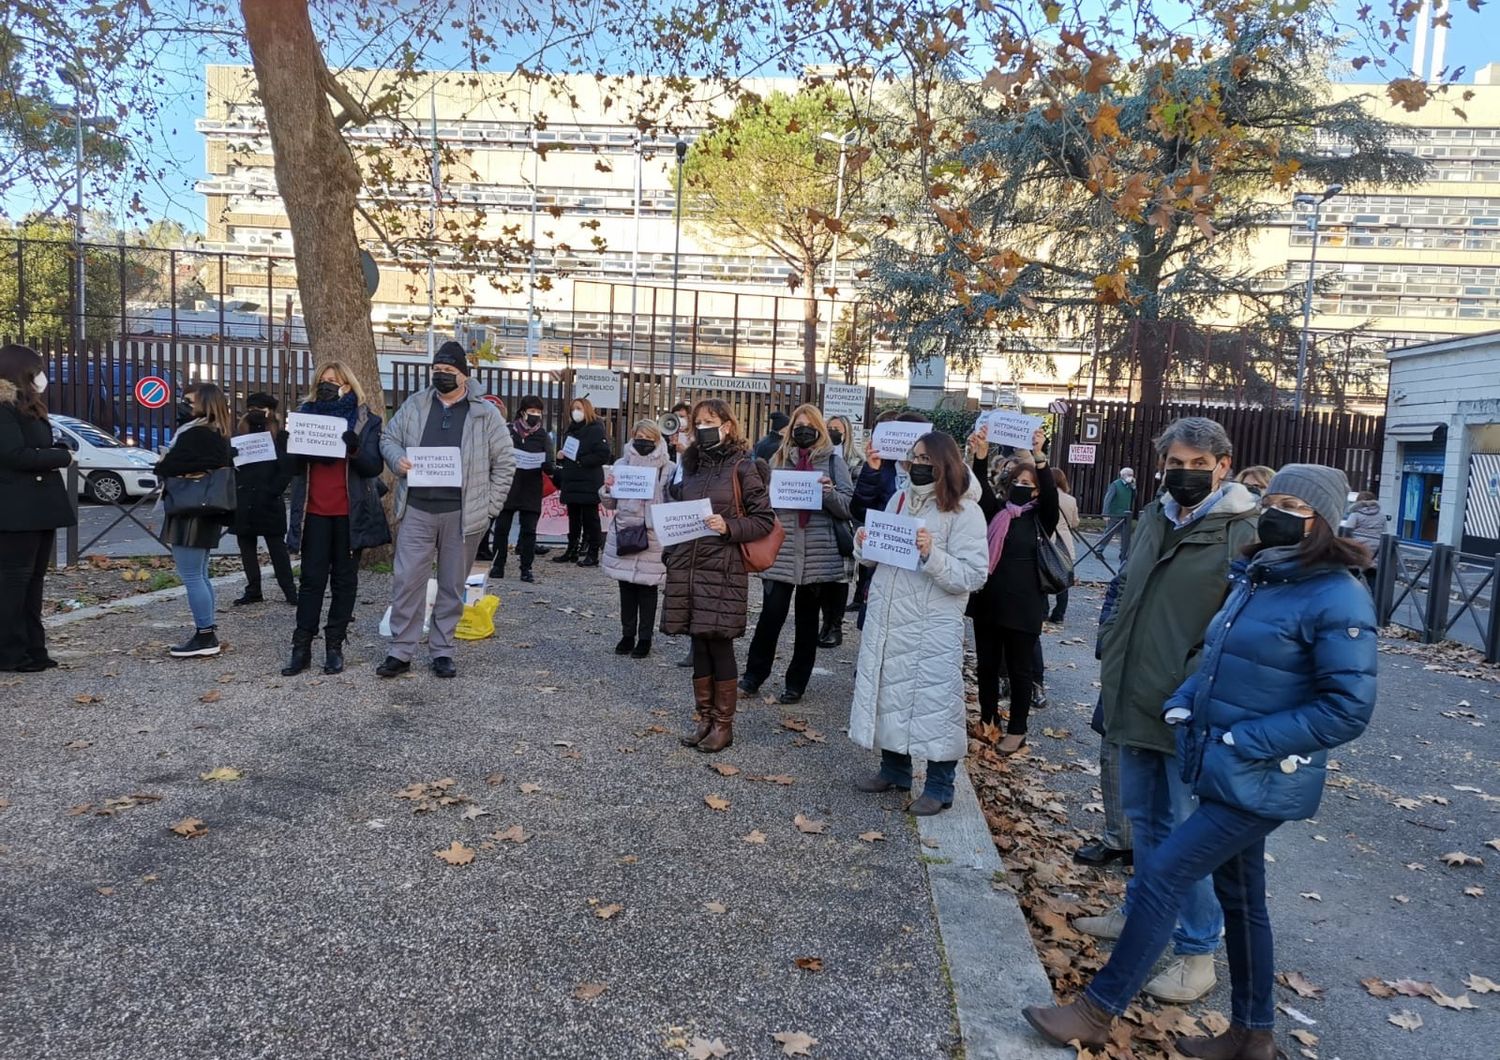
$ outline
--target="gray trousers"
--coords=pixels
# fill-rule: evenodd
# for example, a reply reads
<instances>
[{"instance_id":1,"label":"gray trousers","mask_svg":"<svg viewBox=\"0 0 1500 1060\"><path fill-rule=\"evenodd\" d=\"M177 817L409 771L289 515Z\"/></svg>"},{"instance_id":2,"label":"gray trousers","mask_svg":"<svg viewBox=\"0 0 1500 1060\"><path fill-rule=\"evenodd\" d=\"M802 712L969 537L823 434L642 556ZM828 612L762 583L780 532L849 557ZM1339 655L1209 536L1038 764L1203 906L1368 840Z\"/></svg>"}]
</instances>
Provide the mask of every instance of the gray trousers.
<instances>
[{"instance_id":1,"label":"gray trousers","mask_svg":"<svg viewBox=\"0 0 1500 1060\"><path fill-rule=\"evenodd\" d=\"M1100 785L1105 818L1101 841L1106 848L1117 850L1133 849L1131 823L1123 808L1120 779L1120 760L1124 749L1119 745L1101 738L1099 762L1100 768Z\"/></svg>"},{"instance_id":2,"label":"gray trousers","mask_svg":"<svg viewBox=\"0 0 1500 1060\"><path fill-rule=\"evenodd\" d=\"M428 639L432 659L454 656L456 626L462 614L466 581L483 534L462 535L462 511L436 515L408 506L398 529L395 548L391 614L392 640L387 654L397 659L409 662L416 653L425 613L427 584L435 557L437 589Z\"/></svg>"}]
</instances>

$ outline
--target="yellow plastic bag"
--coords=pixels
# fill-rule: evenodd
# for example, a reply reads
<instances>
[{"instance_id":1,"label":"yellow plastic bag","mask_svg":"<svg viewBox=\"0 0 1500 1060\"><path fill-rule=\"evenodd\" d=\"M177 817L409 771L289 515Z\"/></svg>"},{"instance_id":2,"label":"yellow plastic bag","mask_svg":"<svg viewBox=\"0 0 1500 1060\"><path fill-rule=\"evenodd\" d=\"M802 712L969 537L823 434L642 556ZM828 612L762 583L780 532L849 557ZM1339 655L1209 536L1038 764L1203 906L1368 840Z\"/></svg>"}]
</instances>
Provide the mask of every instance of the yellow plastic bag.
<instances>
[{"instance_id":1,"label":"yellow plastic bag","mask_svg":"<svg viewBox=\"0 0 1500 1060\"><path fill-rule=\"evenodd\" d=\"M465 605L463 612L456 629L455 636L460 639L469 640L479 640L493 636L495 632L494 615L500 603L498 596L491 594L486 594L475 603Z\"/></svg>"}]
</instances>

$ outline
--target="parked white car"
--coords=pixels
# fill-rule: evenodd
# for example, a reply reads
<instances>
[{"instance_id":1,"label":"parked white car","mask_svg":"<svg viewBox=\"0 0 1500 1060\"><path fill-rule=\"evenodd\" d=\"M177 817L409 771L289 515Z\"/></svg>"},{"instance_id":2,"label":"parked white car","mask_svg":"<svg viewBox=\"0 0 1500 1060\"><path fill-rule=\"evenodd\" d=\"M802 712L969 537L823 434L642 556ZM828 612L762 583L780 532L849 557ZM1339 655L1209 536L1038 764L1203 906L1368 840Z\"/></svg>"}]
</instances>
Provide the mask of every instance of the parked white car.
<instances>
[{"instance_id":1,"label":"parked white car","mask_svg":"<svg viewBox=\"0 0 1500 1060\"><path fill-rule=\"evenodd\" d=\"M116 503L153 493L159 488L159 482L154 472L154 466L160 458L158 454L127 445L92 423L64 415L53 414L49 416L55 438L73 451L79 474L79 495L99 502Z\"/></svg>"}]
</instances>

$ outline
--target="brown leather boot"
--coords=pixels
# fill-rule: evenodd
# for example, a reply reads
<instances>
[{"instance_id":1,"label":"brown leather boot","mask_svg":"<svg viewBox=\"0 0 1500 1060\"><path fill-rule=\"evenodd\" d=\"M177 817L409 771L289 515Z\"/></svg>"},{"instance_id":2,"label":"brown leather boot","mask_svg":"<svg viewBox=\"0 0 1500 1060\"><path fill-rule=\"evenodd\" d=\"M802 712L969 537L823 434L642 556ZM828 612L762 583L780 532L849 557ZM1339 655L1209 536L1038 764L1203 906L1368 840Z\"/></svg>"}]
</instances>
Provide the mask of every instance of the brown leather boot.
<instances>
[{"instance_id":1,"label":"brown leather boot","mask_svg":"<svg viewBox=\"0 0 1500 1060\"><path fill-rule=\"evenodd\" d=\"M737 705L738 683L734 680L715 682L713 697L713 725L709 735L697 744L697 750L704 753L717 753L731 746L733 737L732 727Z\"/></svg>"},{"instance_id":2,"label":"brown leather boot","mask_svg":"<svg viewBox=\"0 0 1500 1060\"><path fill-rule=\"evenodd\" d=\"M1024 1017L1040 1034L1054 1044L1065 1046L1075 1041L1086 1046L1102 1045L1108 1043L1113 1016L1082 995L1074 1002L1063 1006L1042 1007L1032 1006L1023 1010Z\"/></svg>"},{"instance_id":3,"label":"brown leather boot","mask_svg":"<svg viewBox=\"0 0 1500 1060\"><path fill-rule=\"evenodd\" d=\"M1224 1034L1214 1037L1179 1038L1174 1043L1176 1050L1185 1056L1199 1058L1203 1060L1277 1060L1278 1054L1273 1031L1266 1029L1251 1029L1234 1025Z\"/></svg>"},{"instance_id":4,"label":"brown leather boot","mask_svg":"<svg viewBox=\"0 0 1500 1060\"><path fill-rule=\"evenodd\" d=\"M712 677L696 677L692 680L696 706L695 720L696 724L695 731L690 735L680 736L679 741L683 746L694 747L701 743L711 730L713 722L714 687Z\"/></svg>"}]
</instances>

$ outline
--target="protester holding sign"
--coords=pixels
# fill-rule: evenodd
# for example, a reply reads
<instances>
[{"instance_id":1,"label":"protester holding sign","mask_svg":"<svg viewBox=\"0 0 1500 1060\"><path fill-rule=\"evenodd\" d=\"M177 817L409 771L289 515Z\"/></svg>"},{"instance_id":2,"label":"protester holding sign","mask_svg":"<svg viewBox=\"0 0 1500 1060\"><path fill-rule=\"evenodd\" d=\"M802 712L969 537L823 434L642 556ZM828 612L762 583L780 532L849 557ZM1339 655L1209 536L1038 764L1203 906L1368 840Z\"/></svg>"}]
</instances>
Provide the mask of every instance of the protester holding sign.
<instances>
[{"instance_id":1,"label":"protester holding sign","mask_svg":"<svg viewBox=\"0 0 1500 1060\"><path fill-rule=\"evenodd\" d=\"M566 551L553 559L553 563L574 563L587 567L597 566L599 552L603 539L598 504L599 490L603 487L604 466L611 459L611 449L603 423L589 399L577 397L570 405L570 419L560 444L558 466L554 478L568 512L568 542Z\"/></svg>"},{"instance_id":2,"label":"protester holding sign","mask_svg":"<svg viewBox=\"0 0 1500 1060\"><path fill-rule=\"evenodd\" d=\"M693 408L694 442L682 456L682 477L669 488L674 502L707 501L712 509L702 523L713 535L689 540L663 550L667 579L661 631L670 635L690 634L693 640L693 685L698 719L695 731L680 741L709 754L721 751L732 744L732 726L737 704L737 664L732 641L743 635L747 624L748 578L742 546L771 534L776 518L767 496L768 468L755 461L728 404L719 399L704 399Z\"/></svg>"},{"instance_id":3,"label":"protester holding sign","mask_svg":"<svg viewBox=\"0 0 1500 1060\"><path fill-rule=\"evenodd\" d=\"M180 658L218 655L221 649L216 635L215 594L209 575L210 554L219 543L225 528L234 516L233 509L184 514L168 512L163 521L162 540L171 550L177 573L185 588L195 627L194 636L170 649L171 656ZM209 475L232 468L233 452L229 439L234 427L223 392L215 385L202 383L190 388L185 394L191 418L179 425L155 470L164 483L164 499L174 487L170 480Z\"/></svg>"},{"instance_id":4,"label":"protester holding sign","mask_svg":"<svg viewBox=\"0 0 1500 1060\"><path fill-rule=\"evenodd\" d=\"M521 582L534 582L533 566L536 549L536 532L543 501L543 476L552 474L555 469L552 441L543 425L544 404L539 396L527 395L521 400L517 419L508 426L518 465L501 513L494 520L492 538L493 561L489 572L491 578L504 579L512 523L518 516L520 527L517 542Z\"/></svg>"},{"instance_id":5,"label":"protester holding sign","mask_svg":"<svg viewBox=\"0 0 1500 1060\"><path fill-rule=\"evenodd\" d=\"M818 643L820 647L837 647L843 642L843 621L849 598L849 587L856 582L858 568L851 551L845 558L845 576L842 582L832 582L825 585L821 606L822 618ZM848 468L851 480L855 480L862 469L863 457L855 441L853 429L848 418L839 414L826 419L830 440ZM849 523L851 536L854 524Z\"/></svg>"},{"instance_id":6,"label":"protester holding sign","mask_svg":"<svg viewBox=\"0 0 1500 1060\"><path fill-rule=\"evenodd\" d=\"M358 590L358 567L361 550L389 544L391 536L381 499L381 416L368 406L360 381L342 361L327 361L314 370L315 388L298 410L305 414L340 417L346 424L343 458L317 457L297 458L298 476L292 484L292 508L286 546L293 552L301 551L301 578L292 651L282 674L289 677L307 670L311 664L311 643L316 638L325 590L332 587L325 628L325 674L336 674L344 669L343 649Z\"/></svg>"},{"instance_id":7,"label":"protester holding sign","mask_svg":"<svg viewBox=\"0 0 1500 1060\"><path fill-rule=\"evenodd\" d=\"M431 385L409 397L395 414L381 441L381 454L396 477L395 518L400 520L392 578L391 643L376 675L387 679L408 672L423 628L430 571L436 563L437 596L432 609L428 640L432 671L439 679L456 677L454 634L463 611L466 582L484 532L502 509L511 486L516 464L511 435L501 411L484 399L482 387L470 377L470 366L461 344L449 340L437 349L431 368ZM425 464L429 473L418 478ZM432 450L431 460L421 459Z\"/></svg>"},{"instance_id":8,"label":"protester holding sign","mask_svg":"<svg viewBox=\"0 0 1500 1060\"><path fill-rule=\"evenodd\" d=\"M286 451L287 436L277 415L278 400L268 393L254 392L246 398L247 411L236 428L236 441L248 436L268 435L273 439L272 459L243 462L244 448L236 457L237 505L231 528L236 537L246 580L245 592L234 603L236 607L263 602L261 571L257 547L258 539L264 539L278 585L287 603L297 604L297 589L285 540L287 529L285 493L295 473L295 460Z\"/></svg>"},{"instance_id":9,"label":"protester holding sign","mask_svg":"<svg viewBox=\"0 0 1500 1060\"><path fill-rule=\"evenodd\" d=\"M883 460L875 449L873 437L867 437L863 461L855 481L851 512L855 525L863 523L867 511L883 511L892 497L907 485L903 462L897 459ZM853 603L860 609L859 627L863 628L864 606L873 569L867 565L859 565ZM876 425L892 421L913 422L925 422L925 417L919 413L888 410L877 416Z\"/></svg>"},{"instance_id":10,"label":"protester holding sign","mask_svg":"<svg viewBox=\"0 0 1500 1060\"><path fill-rule=\"evenodd\" d=\"M985 524L978 505L979 485L970 477L956 443L943 432L931 432L916 441L909 466L910 484L891 499L887 512L923 520L915 540L920 558L914 570L884 563L874 566L864 632L861 640L848 734L857 745L882 751L880 771L855 783L859 791L871 793L911 789L913 755L927 759L926 790L907 809L917 816L931 816L952 805L956 765L967 749L965 690L963 673L964 609L970 593L982 586L986 575ZM861 528L855 535L856 552L866 564L867 529Z\"/></svg>"},{"instance_id":11,"label":"protester holding sign","mask_svg":"<svg viewBox=\"0 0 1500 1060\"><path fill-rule=\"evenodd\" d=\"M787 535L774 564L762 574L765 588L763 606L752 640L740 689L752 695L769 676L774 664L777 642L790 609L795 605L793 653L779 701L788 705L801 700L813 669L819 641L821 609L827 585L836 585L841 593L847 591L844 562L835 521L848 522L853 489L847 467L830 439L820 411L813 404L804 404L793 411L787 436L771 460L773 504L791 499L791 490L777 495L775 479L789 471L816 476L816 510L801 505L775 509Z\"/></svg>"},{"instance_id":12,"label":"protester holding sign","mask_svg":"<svg viewBox=\"0 0 1500 1060\"><path fill-rule=\"evenodd\" d=\"M977 666L977 682L982 724L995 724L998 716L1000 666L1004 665L1009 675L1010 703L1007 731L997 748L1002 755L1012 755L1024 748L1034 688L1033 660L1048 604L1040 583L1037 558L1041 537L1055 535L1060 516L1056 479L1047 470L1040 427L1032 448L1036 462L1014 461L1002 471L999 494L990 484L988 431L983 426L969 440L974 472L981 485L980 505L988 524L989 578L971 599L967 614L974 620Z\"/></svg>"},{"instance_id":13,"label":"protester holding sign","mask_svg":"<svg viewBox=\"0 0 1500 1060\"><path fill-rule=\"evenodd\" d=\"M604 507L616 512L604 549L603 564L605 573L619 582L622 637L615 647L615 653L639 659L649 656L656 620L659 587L666 582L666 570L662 560L662 546L650 524L651 507L663 500L674 471L668 455L668 447L656 422L645 418L637 423L631 443L606 477L599 496ZM649 497L618 498L612 494L624 469L647 471L650 475Z\"/></svg>"}]
</instances>

